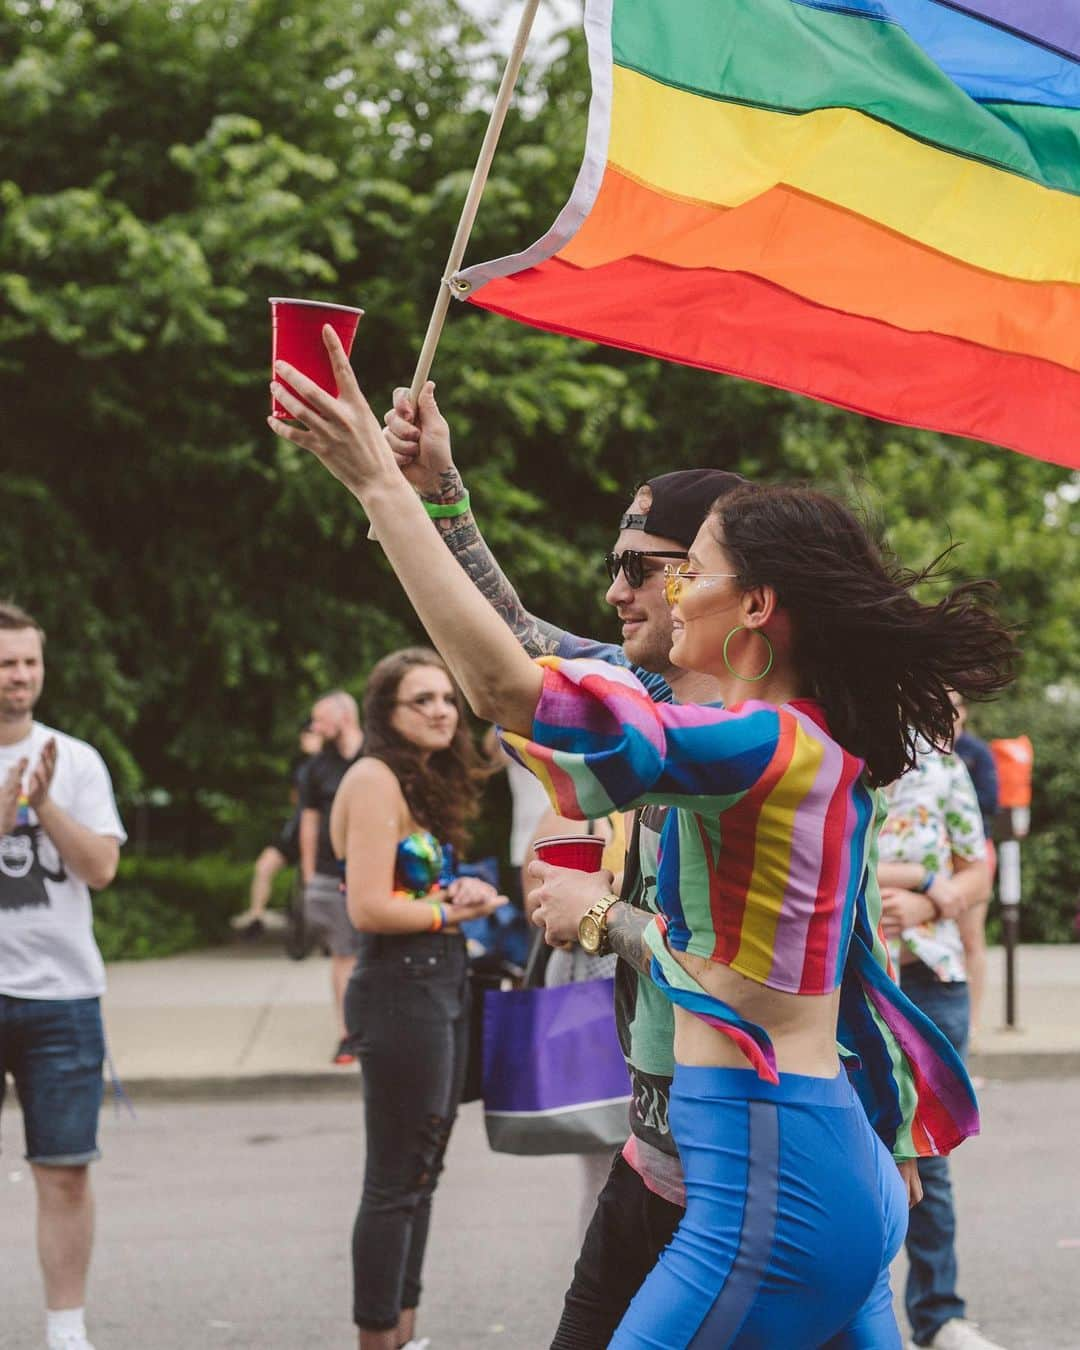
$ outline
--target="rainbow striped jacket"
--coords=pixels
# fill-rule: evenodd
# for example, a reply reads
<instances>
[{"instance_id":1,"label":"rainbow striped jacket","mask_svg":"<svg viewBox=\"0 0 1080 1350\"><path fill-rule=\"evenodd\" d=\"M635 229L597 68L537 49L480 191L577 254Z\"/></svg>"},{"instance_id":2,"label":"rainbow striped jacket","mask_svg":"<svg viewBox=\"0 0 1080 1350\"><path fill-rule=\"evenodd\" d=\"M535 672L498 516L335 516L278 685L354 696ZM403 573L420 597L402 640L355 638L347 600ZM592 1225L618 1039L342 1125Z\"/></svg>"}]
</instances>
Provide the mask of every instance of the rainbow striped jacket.
<instances>
[{"instance_id":1,"label":"rainbow striped jacket","mask_svg":"<svg viewBox=\"0 0 1080 1350\"><path fill-rule=\"evenodd\" d=\"M840 988L839 1047L875 1129L898 1158L944 1153L978 1130L978 1112L968 1076L950 1043L898 988L878 928L880 901L876 880L876 840L885 812L884 795L867 785L863 762L832 740L817 704L668 705L655 703L631 671L601 662L545 657L544 686L530 738L504 734L506 749L541 779L557 812L573 818L590 818L652 802L672 805L661 840L656 892L661 917L646 935L654 955L652 976L671 999L732 1037L761 1077L777 1081L776 1061L768 1033L704 990L671 954L684 951L724 964L757 983L793 994L820 995Z\"/></svg>"}]
</instances>

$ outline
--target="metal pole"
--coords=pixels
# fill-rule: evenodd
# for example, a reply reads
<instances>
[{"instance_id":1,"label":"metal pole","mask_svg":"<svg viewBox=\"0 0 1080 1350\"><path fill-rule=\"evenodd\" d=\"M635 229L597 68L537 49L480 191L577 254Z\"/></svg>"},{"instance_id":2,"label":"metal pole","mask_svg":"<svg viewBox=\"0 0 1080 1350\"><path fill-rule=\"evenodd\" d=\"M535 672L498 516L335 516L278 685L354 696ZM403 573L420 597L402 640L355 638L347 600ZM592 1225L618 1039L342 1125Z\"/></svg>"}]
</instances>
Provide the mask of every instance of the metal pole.
<instances>
[{"instance_id":1,"label":"metal pole","mask_svg":"<svg viewBox=\"0 0 1080 1350\"><path fill-rule=\"evenodd\" d=\"M1022 890L1021 885L1020 841L1014 838L1002 841L999 845L998 854L999 863L998 888L1002 909L1003 931L1006 959L1005 1024L1007 1029L1016 1029L1017 1022L1016 973L1016 957L1019 935L1019 908Z\"/></svg>"}]
</instances>

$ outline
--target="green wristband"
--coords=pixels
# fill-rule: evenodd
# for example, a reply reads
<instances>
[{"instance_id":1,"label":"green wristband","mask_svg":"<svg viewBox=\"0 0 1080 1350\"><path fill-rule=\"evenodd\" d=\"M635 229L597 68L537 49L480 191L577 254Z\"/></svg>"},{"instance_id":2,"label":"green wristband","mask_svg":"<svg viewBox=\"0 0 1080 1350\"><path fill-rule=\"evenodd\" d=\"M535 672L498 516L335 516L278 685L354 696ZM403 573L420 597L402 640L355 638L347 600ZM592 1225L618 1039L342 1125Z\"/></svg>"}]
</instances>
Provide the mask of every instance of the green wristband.
<instances>
[{"instance_id":1,"label":"green wristband","mask_svg":"<svg viewBox=\"0 0 1080 1350\"><path fill-rule=\"evenodd\" d=\"M453 503L434 503L421 498L422 505L428 516L434 519L455 517L465 514L470 508L470 498L468 490L464 490L461 498Z\"/></svg>"}]
</instances>

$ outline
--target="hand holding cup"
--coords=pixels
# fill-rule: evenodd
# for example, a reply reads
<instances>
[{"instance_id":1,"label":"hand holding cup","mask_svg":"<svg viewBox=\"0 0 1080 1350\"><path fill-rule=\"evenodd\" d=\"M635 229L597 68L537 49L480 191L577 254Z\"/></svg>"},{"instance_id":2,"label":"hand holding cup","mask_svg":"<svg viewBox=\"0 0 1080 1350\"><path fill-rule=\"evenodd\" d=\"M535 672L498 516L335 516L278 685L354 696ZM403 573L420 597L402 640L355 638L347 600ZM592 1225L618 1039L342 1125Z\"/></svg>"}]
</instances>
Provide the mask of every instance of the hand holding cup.
<instances>
[{"instance_id":1,"label":"hand holding cup","mask_svg":"<svg viewBox=\"0 0 1080 1350\"><path fill-rule=\"evenodd\" d=\"M359 499L379 482L399 482L398 469L380 427L357 382L341 340L328 324L321 332L339 394L336 398L291 364L281 360L276 361L271 389L275 398L296 421L286 421L272 415L268 419L269 427L278 435L311 452Z\"/></svg>"},{"instance_id":2,"label":"hand holding cup","mask_svg":"<svg viewBox=\"0 0 1080 1350\"><path fill-rule=\"evenodd\" d=\"M579 921L592 905L612 890L613 874L600 866L606 842L598 835L550 837L538 840L534 845L535 860L528 865L529 875L541 880L541 886L531 893L535 905L531 918L532 925L545 930L545 939L550 946L565 947L577 941Z\"/></svg>"},{"instance_id":3,"label":"hand holding cup","mask_svg":"<svg viewBox=\"0 0 1080 1350\"><path fill-rule=\"evenodd\" d=\"M354 337L363 311L357 308L321 302L284 297L271 297L272 335L272 369L278 360L284 361L302 372L327 392L333 394L339 390L322 336L323 326L329 324L338 335L347 355L351 352ZM272 402L272 415L283 420L290 419L295 414L275 398Z\"/></svg>"}]
</instances>

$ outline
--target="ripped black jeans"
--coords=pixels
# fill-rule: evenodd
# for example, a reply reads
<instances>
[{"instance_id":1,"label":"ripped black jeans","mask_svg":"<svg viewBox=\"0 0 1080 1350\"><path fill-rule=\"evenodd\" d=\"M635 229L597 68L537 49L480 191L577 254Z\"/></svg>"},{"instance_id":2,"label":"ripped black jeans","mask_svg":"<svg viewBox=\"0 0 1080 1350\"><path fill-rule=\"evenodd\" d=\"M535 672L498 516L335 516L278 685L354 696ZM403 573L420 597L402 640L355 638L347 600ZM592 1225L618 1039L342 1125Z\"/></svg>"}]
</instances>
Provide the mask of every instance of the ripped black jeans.
<instances>
[{"instance_id":1,"label":"ripped black jeans","mask_svg":"<svg viewBox=\"0 0 1080 1350\"><path fill-rule=\"evenodd\" d=\"M463 1089L467 1057L469 1005L465 940L456 932L395 936L364 934L359 936L357 963L346 993L345 1008L349 1036L355 1038L365 1090L366 1160L362 1198L353 1231L354 1323L365 1330L386 1330L396 1326L400 1311L418 1306L433 1195Z\"/></svg>"}]
</instances>

